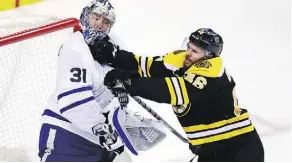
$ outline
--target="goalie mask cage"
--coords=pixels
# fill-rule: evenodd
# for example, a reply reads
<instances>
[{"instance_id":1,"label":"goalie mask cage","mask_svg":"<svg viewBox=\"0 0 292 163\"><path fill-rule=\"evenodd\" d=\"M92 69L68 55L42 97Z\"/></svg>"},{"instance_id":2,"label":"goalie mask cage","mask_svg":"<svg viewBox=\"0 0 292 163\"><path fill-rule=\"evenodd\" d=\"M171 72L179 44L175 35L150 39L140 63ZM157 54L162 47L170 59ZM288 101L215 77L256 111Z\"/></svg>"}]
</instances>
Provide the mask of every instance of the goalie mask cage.
<instances>
[{"instance_id":1,"label":"goalie mask cage","mask_svg":"<svg viewBox=\"0 0 292 163\"><path fill-rule=\"evenodd\" d=\"M38 155L38 146L39 132L41 124L40 118L50 94L54 91L55 87L58 50L71 33L79 29L79 22L76 18L46 20L39 21L39 18L29 18L25 20L25 18L10 19L6 21L0 20L2 23L0 27L0 115L0 161L39 161Z\"/></svg>"}]
</instances>

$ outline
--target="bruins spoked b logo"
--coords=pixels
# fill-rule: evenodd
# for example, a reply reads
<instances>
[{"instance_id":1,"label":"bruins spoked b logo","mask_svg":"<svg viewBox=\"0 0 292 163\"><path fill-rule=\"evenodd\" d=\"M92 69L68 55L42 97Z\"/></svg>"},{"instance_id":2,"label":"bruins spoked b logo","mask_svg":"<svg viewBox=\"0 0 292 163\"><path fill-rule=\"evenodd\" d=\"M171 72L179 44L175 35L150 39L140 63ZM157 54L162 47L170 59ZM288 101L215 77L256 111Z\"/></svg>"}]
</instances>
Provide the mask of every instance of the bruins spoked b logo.
<instances>
[{"instance_id":1,"label":"bruins spoked b logo","mask_svg":"<svg viewBox=\"0 0 292 163\"><path fill-rule=\"evenodd\" d=\"M189 111L191 106L191 103L187 104L181 105L173 105L172 107L174 112L178 117L182 117L186 115Z\"/></svg>"},{"instance_id":2,"label":"bruins spoked b logo","mask_svg":"<svg viewBox=\"0 0 292 163\"><path fill-rule=\"evenodd\" d=\"M205 60L203 60L196 62L194 65L195 67L200 68L208 68L212 67L212 65L209 61Z\"/></svg>"}]
</instances>

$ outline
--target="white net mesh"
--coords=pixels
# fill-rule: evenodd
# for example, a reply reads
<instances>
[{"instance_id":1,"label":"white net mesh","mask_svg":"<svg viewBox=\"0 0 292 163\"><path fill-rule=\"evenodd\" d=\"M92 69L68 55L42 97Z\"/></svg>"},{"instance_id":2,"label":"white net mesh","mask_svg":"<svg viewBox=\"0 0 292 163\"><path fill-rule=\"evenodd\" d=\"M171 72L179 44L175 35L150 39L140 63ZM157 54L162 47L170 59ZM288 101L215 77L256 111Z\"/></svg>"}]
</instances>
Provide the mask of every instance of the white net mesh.
<instances>
[{"instance_id":1,"label":"white net mesh","mask_svg":"<svg viewBox=\"0 0 292 163\"><path fill-rule=\"evenodd\" d=\"M49 95L54 91L55 85L56 63L59 49L61 45L73 31L72 28L66 28L61 30L43 35L0 47L0 122L0 160L21 161L21 159L14 158L15 160L8 158L8 153L15 155L15 149L20 149L23 156L28 155L31 161L38 161L37 153L39 130L41 124L39 120ZM25 30L47 24L56 20L33 22L37 19L27 19L26 25L31 24L30 28L26 26L23 23L24 18L21 22L14 22L11 24L5 24L0 27L0 42L2 36ZM8 152L10 149L12 153Z\"/></svg>"}]
</instances>

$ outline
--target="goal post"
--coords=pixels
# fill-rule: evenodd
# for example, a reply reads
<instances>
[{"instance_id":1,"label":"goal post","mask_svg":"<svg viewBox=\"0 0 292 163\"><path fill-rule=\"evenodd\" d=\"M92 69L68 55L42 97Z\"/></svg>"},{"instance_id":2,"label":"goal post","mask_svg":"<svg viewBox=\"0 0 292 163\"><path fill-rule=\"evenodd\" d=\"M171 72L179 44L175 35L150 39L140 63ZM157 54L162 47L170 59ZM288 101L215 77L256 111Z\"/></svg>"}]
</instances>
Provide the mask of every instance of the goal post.
<instances>
[{"instance_id":1,"label":"goal post","mask_svg":"<svg viewBox=\"0 0 292 163\"><path fill-rule=\"evenodd\" d=\"M4 23L0 25L0 110L0 161L39 161L37 156L38 152L38 143L40 126L41 126L40 118L49 97L54 91L56 78L57 59L59 48L66 40L70 34L80 29L78 20L74 18L70 18L59 20L53 20L37 22L33 22L32 19L26 19L29 21L24 23L23 20L18 22L16 17L12 25L8 23ZM0 22L4 22L1 18ZM11 20L6 21L11 23Z\"/></svg>"}]
</instances>

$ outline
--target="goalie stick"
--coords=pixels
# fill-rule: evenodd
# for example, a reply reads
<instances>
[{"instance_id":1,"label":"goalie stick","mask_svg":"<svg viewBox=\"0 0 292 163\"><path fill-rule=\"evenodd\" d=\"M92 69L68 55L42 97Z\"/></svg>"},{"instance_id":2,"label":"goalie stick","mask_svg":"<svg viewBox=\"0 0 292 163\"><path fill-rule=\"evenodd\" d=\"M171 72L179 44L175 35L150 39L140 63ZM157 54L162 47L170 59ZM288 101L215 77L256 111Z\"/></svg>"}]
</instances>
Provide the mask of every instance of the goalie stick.
<instances>
[{"instance_id":1,"label":"goalie stick","mask_svg":"<svg viewBox=\"0 0 292 163\"><path fill-rule=\"evenodd\" d=\"M163 124L164 125L176 136L185 143L189 143L187 142L189 141L180 134L172 127L163 119L152 109L144 102L138 97L135 96L133 97L132 98L145 109L153 116L158 120L161 120Z\"/></svg>"}]
</instances>

